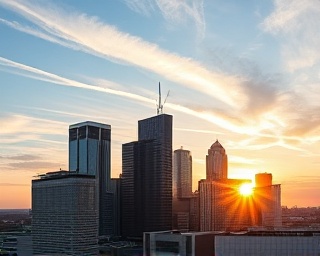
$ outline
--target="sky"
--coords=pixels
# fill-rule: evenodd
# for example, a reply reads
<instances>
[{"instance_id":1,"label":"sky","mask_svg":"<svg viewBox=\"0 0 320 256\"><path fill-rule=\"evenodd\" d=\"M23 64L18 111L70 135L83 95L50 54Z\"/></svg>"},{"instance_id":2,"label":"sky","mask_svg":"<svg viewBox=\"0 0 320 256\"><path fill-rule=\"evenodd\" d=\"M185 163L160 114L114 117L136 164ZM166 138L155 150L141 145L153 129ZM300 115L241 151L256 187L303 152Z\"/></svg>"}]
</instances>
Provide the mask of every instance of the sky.
<instances>
[{"instance_id":1,"label":"sky","mask_svg":"<svg viewBox=\"0 0 320 256\"><path fill-rule=\"evenodd\" d=\"M31 180L39 174L68 168L68 125L89 120L109 124L112 128L112 177L118 177L121 172L121 144L137 140L137 121L156 115L159 81L161 85L163 99L170 92L163 109L164 113L173 115L173 150L183 148L191 151L193 159L193 190L197 189L198 180L205 178L205 160L209 147L218 139L228 154L228 178L254 178L255 173L272 172L274 184L281 184L282 194L282 205L292 207L320 206L320 50L320 0L250 0L246 1L198 0L82 0L31 1L27 0L0 0L0 208L31 208Z\"/></svg>"}]
</instances>

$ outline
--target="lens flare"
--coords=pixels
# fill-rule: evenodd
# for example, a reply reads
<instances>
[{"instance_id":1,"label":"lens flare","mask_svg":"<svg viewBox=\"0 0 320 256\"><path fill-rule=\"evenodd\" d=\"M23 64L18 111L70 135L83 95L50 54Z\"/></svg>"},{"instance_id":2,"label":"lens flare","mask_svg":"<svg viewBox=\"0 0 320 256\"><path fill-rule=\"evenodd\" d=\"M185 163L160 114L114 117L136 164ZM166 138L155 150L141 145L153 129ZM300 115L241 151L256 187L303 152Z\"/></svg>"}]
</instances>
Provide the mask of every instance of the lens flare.
<instances>
[{"instance_id":1,"label":"lens flare","mask_svg":"<svg viewBox=\"0 0 320 256\"><path fill-rule=\"evenodd\" d=\"M253 193L253 185L250 183L244 183L246 184L242 184L239 189L240 194L244 196L251 196Z\"/></svg>"}]
</instances>

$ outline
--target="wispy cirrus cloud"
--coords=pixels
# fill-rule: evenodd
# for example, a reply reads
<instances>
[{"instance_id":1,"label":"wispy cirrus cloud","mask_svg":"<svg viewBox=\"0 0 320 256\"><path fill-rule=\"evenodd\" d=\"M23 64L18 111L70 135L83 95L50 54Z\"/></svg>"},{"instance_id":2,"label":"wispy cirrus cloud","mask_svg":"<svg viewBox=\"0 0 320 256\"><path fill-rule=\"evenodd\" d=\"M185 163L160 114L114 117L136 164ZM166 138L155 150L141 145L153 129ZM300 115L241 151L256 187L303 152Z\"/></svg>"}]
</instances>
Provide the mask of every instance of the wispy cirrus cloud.
<instances>
[{"instance_id":1,"label":"wispy cirrus cloud","mask_svg":"<svg viewBox=\"0 0 320 256\"><path fill-rule=\"evenodd\" d=\"M191 108L167 102L165 107L173 110L199 118L219 126L224 129L239 134L253 135L252 142L245 145L247 149L252 150L263 149L278 146L293 150L304 151L297 146L291 145L290 141L297 141L301 142L304 138L282 135L286 129L284 124L278 122L276 116L264 116L259 122L252 126L251 121L246 121L243 119L236 119L220 112L200 110L195 110ZM153 108L154 106L154 101L146 97L132 93L129 93L124 91L107 88L105 86L102 88L97 85L91 85L63 77L35 68L0 57L0 64L11 68L19 75L30 77L58 85L67 86L97 91L104 93L111 94L133 100L148 107ZM4 133L12 133L20 131L26 124L29 118L11 117L9 118L15 118L9 122L4 122L10 125L3 130ZM314 142L319 141L318 137L309 136L310 141L314 140ZM283 130L276 134L274 130L279 127L279 123ZM56 125L67 127L68 124L57 122ZM53 129L48 129L48 133L56 131ZM262 139L261 144L256 144L254 140L258 142ZM13 130L10 128L12 123ZM270 142L265 141L269 138ZM31 124L30 129L33 127Z\"/></svg>"},{"instance_id":2,"label":"wispy cirrus cloud","mask_svg":"<svg viewBox=\"0 0 320 256\"><path fill-rule=\"evenodd\" d=\"M96 55L109 60L126 63L143 68L161 75L166 78L180 84L209 95L219 101L236 108L246 105L249 100L240 85L242 77L237 77L227 76L219 72L213 72L205 68L202 64L188 58L182 57L161 49L156 45L145 41L140 38L119 31L114 27L104 24L94 17L89 17L85 14L73 13L67 12L51 5L37 5L28 1L14 1L8 2L0 0L0 4L20 14L35 25L53 41L52 37L59 44L63 41L63 45L66 46L66 42L73 47L76 45L82 50L91 54ZM21 30L30 34L30 28ZM14 27L18 29L19 25L17 22ZM234 103L237 98L237 104ZM45 39L44 35L41 38Z\"/></svg>"},{"instance_id":3,"label":"wispy cirrus cloud","mask_svg":"<svg viewBox=\"0 0 320 256\"><path fill-rule=\"evenodd\" d=\"M288 128L288 123L295 124L293 119L289 120L287 116L292 113L290 102L294 97L283 97L283 93L272 87L268 81L263 78L255 79L248 76L226 74L221 72L210 70L198 62L161 49L157 45L147 42L140 38L122 32L113 27L103 23L96 18L73 12L67 12L47 3L41 6L29 1L12 1L8 2L0 0L0 4L20 14L35 25L48 39L44 35L39 37L71 48L75 47L90 54L113 61L127 63L156 73L172 81L197 91L211 98L211 101L222 103L223 114L220 110L197 110L177 104L167 103L165 107L200 118L217 125L227 130L241 134L248 134L260 137L268 137L275 138L275 142L268 144L270 146L275 145L282 146L286 144L286 140L281 140L281 136L286 136L290 140L299 140L292 134L287 134ZM108 93L136 101L146 105L155 104L149 98L119 90L113 84L109 87L107 81L103 81L103 87L80 82L62 77L48 72L6 59L0 57L0 65L9 69L8 72L18 72L20 75L60 85L76 87ZM26 33L33 33L33 28L23 29L21 24L7 24ZM308 138L314 141L318 140L312 133ZM314 110L312 105L310 110Z\"/></svg>"},{"instance_id":4,"label":"wispy cirrus cloud","mask_svg":"<svg viewBox=\"0 0 320 256\"><path fill-rule=\"evenodd\" d=\"M263 25L264 30L281 38L281 46L286 68L291 72L301 69L311 67L320 62L320 54L318 48L320 41L320 36L318 32L320 24L320 2L315 0L295 0L291 1L281 0L274 0L274 11L264 20Z\"/></svg>"},{"instance_id":5,"label":"wispy cirrus cloud","mask_svg":"<svg viewBox=\"0 0 320 256\"><path fill-rule=\"evenodd\" d=\"M190 20L195 24L199 38L203 39L205 35L205 29L206 27L204 11L204 4L203 0L191 0L187 1L173 0L125 0L125 2L129 8L136 12L140 13L147 16L151 16L151 13L158 11L160 11L165 20L169 23L186 23Z\"/></svg>"},{"instance_id":6,"label":"wispy cirrus cloud","mask_svg":"<svg viewBox=\"0 0 320 256\"><path fill-rule=\"evenodd\" d=\"M40 159L41 158L37 155L25 154L21 154L17 155L0 155L0 159L14 160L19 161L31 161Z\"/></svg>"}]
</instances>

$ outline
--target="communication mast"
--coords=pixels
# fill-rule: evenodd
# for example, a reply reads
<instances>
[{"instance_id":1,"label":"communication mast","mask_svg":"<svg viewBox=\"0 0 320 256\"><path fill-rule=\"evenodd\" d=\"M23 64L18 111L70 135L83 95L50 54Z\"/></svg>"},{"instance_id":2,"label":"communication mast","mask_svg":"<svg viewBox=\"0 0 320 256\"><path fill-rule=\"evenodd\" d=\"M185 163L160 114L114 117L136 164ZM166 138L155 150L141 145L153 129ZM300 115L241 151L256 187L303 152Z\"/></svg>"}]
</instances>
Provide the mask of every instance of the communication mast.
<instances>
[{"instance_id":1,"label":"communication mast","mask_svg":"<svg viewBox=\"0 0 320 256\"><path fill-rule=\"evenodd\" d=\"M159 81L159 97L157 107L157 115L162 114L163 112L163 108L164 104L165 104L170 92L170 90L169 90L163 103L161 101L161 86Z\"/></svg>"}]
</instances>

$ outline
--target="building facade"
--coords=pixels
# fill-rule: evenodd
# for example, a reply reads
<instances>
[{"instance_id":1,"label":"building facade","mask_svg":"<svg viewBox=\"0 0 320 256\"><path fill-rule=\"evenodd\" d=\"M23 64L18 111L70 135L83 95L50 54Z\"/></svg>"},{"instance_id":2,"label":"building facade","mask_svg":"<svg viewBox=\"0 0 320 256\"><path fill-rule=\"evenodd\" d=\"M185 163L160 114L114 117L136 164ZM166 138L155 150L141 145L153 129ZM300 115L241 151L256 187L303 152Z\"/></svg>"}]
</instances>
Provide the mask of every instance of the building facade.
<instances>
[{"instance_id":1,"label":"building facade","mask_svg":"<svg viewBox=\"0 0 320 256\"><path fill-rule=\"evenodd\" d=\"M272 173L260 173L255 175L255 180L256 186L254 190L254 194L255 204L259 213L259 218L258 225L268 227L282 227L282 220L281 197L281 185L277 184L273 185L272 182Z\"/></svg>"},{"instance_id":2,"label":"building facade","mask_svg":"<svg viewBox=\"0 0 320 256\"><path fill-rule=\"evenodd\" d=\"M200 199L199 203L200 207L200 213L199 217L200 225L200 231L237 231L245 229L249 226L253 225L256 221L256 212L251 197L245 197L240 194L239 191L240 186L246 183L251 183L251 180L237 179L223 179L215 181L199 180L199 191Z\"/></svg>"},{"instance_id":3,"label":"building facade","mask_svg":"<svg viewBox=\"0 0 320 256\"><path fill-rule=\"evenodd\" d=\"M129 143L123 144L122 149L122 177L121 181L122 193L122 222L124 236L135 236L142 237L143 232L148 231L170 230L172 227L172 115L162 114L153 117L138 121L138 141Z\"/></svg>"},{"instance_id":4,"label":"building facade","mask_svg":"<svg viewBox=\"0 0 320 256\"><path fill-rule=\"evenodd\" d=\"M95 176L71 173L66 171L59 171L40 176L40 179L32 180L32 228L33 254L50 255L97 255L98 251L98 208L96 184Z\"/></svg>"},{"instance_id":5,"label":"building facade","mask_svg":"<svg viewBox=\"0 0 320 256\"><path fill-rule=\"evenodd\" d=\"M110 204L112 200L109 193L110 187L110 182L111 148L110 144L111 136L111 126L106 124L97 123L95 122L88 121L75 124L69 126L69 170L73 172L74 171L80 174L84 174L95 175L97 181L99 209L99 235L110 235L111 230L110 225L113 221L110 217L111 208Z\"/></svg>"},{"instance_id":6,"label":"building facade","mask_svg":"<svg viewBox=\"0 0 320 256\"><path fill-rule=\"evenodd\" d=\"M263 256L271 255L276 256L281 256L285 255L296 256L306 255L311 256L316 256L320 255L320 231L293 231L287 230L285 231L252 231L235 234L227 234L217 235L215 238L215 255L246 256L248 255Z\"/></svg>"},{"instance_id":7,"label":"building facade","mask_svg":"<svg viewBox=\"0 0 320 256\"><path fill-rule=\"evenodd\" d=\"M228 161L227 156L225 150L222 146L218 140L216 140L216 142L211 145L210 149L208 149L208 154L206 157L206 179L208 180L225 179L227 178L228 166Z\"/></svg>"},{"instance_id":8,"label":"building facade","mask_svg":"<svg viewBox=\"0 0 320 256\"><path fill-rule=\"evenodd\" d=\"M192 157L190 151L184 150L181 146L181 149L174 150L174 154L173 159L174 159L173 172L173 228L186 231L190 229L190 201L192 194Z\"/></svg>"},{"instance_id":9,"label":"building facade","mask_svg":"<svg viewBox=\"0 0 320 256\"><path fill-rule=\"evenodd\" d=\"M259 256L284 256L282 255L299 256L305 255L312 256L316 256L320 255L320 235L319 231L303 231L305 230L295 231L288 230L284 231L255 231L231 233L229 232L194 232L182 233L174 231L160 232L150 232L144 233L144 256L173 255L198 256L216 255L239 256L246 256L250 255Z\"/></svg>"},{"instance_id":10,"label":"building facade","mask_svg":"<svg viewBox=\"0 0 320 256\"><path fill-rule=\"evenodd\" d=\"M182 148L174 151L174 155L173 180L173 197L178 198L190 198L192 194L192 158L191 154L189 150L185 150Z\"/></svg>"}]
</instances>

